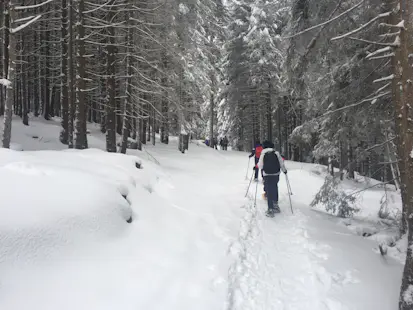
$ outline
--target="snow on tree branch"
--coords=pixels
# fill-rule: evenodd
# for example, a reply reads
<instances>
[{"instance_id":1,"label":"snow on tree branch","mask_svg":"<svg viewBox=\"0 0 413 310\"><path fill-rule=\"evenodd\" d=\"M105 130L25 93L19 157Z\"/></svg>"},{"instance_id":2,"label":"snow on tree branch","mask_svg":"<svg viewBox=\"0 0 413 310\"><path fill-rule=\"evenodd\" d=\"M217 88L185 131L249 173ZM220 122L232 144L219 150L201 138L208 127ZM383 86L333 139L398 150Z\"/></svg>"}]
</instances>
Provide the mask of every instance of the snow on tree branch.
<instances>
[{"instance_id":1,"label":"snow on tree branch","mask_svg":"<svg viewBox=\"0 0 413 310\"><path fill-rule=\"evenodd\" d=\"M395 55L395 53L388 53L390 54L380 55L382 56L369 57L370 60L376 60L385 58L394 57Z\"/></svg>"},{"instance_id":2,"label":"snow on tree branch","mask_svg":"<svg viewBox=\"0 0 413 310\"><path fill-rule=\"evenodd\" d=\"M13 22L17 23L26 22L24 21L30 20L36 16L31 15L31 16L26 17L19 19L18 19Z\"/></svg>"},{"instance_id":3,"label":"snow on tree branch","mask_svg":"<svg viewBox=\"0 0 413 310\"><path fill-rule=\"evenodd\" d=\"M24 24L21 25L15 28L11 29L10 28L10 33L14 34L22 30L30 25L39 19L42 15L39 15L35 17L30 20Z\"/></svg>"},{"instance_id":4,"label":"snow on tree branch","mask_svg":"<svg viewBox=\"0 0 413 310\"><path fill-rule=\"evenodd\" d=\"M381 49L379 49L369 54L368 54L366 58L368 59L372 57L380 54L386 52L390 52L392 51L392 47L388 46L386 47L385 47Z\"/></svg>"},{"instance_id":5,"label":"snow on tree branch","mask_svg":"<svg viewBox=\"0 0 413 310\"><path fill-rule=\"evenodd\" d=\"M379 94L380 93L385 89L390 86L391 86L392 83L390 82L386 84L382 87L377 90L376 90L375 94Z\"/></svg>"},{"instance_id":6,"label":"snow on tree branch","mask_svg":"<svg viewBox=\"0 0 413 310\"><path fill-rule=\"evenodd\" d=\"M0 79L0 85L2 85L6 87L12 86L10 85L13 83L10 83L12 82L6 79Z\"/></svg>"},{"instance_id":7,"label":"snow on tree branch","mask_svg":"<svg viewBox=\"0 0 413 310\"><path fill-rule=\"evenodd\" d=\"M391 12L388 12L380 14L363 25L358 28L351 31L342 35L332 38L331 41L335 41L352 35L359 32L367 27L379 19L390 16Z\"/></svg>"},{"instance_id":8,"label":"snow on tree branch","mask_svg":"<svg viewBox=\"0 0 413 310\"><path fill-rule=\"evenodd\" d=\"M345 106L334 110L329 111L320 116L320 117L324 117L337 112L350 108L355 107L366 102L370 102L374 103L379 99L392 93L389 91L387 92L381 93L375 96L368 98L366 98L356 103Z\"/></svg>"},{"instance_id":9,"label":"snow on tree branch","mask_svg":"<svg viewBox=\"0 0 413 310\"><path fill-rule=\"evenodd\" d=\"M405 22L403 19L402 21L395 25L384 23L380 23L379 26L382 27L396 28L401 29L405 29Z\"/></svg>"},{"instance_id":10,"label":"snow on tree branch","mask_svg":"<svg viewBox=\"0 0 413 310\"><path fill-rule=\"evenodd\" d=\"M15 7L14 10L25 10L37 8L42 7L42 6L47 4L55 0L47 0L41 3L32 5L18 6Z\"/></svg>"},{"instance_id":11,"label":"snow on tree branch","mask_svg":"<svg viewBox=\"0 0 413 310\"><path fill-rule=\"evenodd\" d=\"M282 38L284 39L290 39L315 29L326 25L340 18L345 15L346 15L352 11L357 8L362 4L363 4L365 0L362 0L362 1L358 3L354 6L342 13L333 18L330 19L324 22L311 27L297 33L293 35L285 37Z\"/></svg>"},{"instance_id":12,"label":"snow on tree branch","mask_svg":"<svg viewBox=\"0 0 413 310\"><path fill-rule=\"evenodd\" d=\"M390 79L390 81L394 79L394 75L392 74L390 75L389 76L374 80L373 83L377 83L385 81L389 81Z\"/></svg>"},{"instance_id":13,"label":"snow on tree branch","mask_svg":"<svg viewBox=\"0 0 413 310\"><path fill-rule=\"evenodd\" d=\"M384 46L389 46L398 47L400 45L399 41L395 40L395 42L391 43L387 43L372 41L358 38L354 37L348 37L348 39L349 39L366 43L371 44L379 45Z\"/></svg>"}]
</instances>

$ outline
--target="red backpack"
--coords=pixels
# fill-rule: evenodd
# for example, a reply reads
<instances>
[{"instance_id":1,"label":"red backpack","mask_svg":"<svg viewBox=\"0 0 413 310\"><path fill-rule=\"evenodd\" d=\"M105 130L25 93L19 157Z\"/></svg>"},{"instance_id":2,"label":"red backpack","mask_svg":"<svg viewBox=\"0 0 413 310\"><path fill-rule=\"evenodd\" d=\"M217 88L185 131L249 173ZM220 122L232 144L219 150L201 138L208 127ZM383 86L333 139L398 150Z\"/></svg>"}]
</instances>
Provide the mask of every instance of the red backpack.
<instances>
[{"instance_id":1,"label":"red backpack","mask_svg":"<svg viewBox=\"0 0 413 310\"><path fill-rule=\"evenodd\" d=\"M261 153L263 149L263 147L261 146L257 146L255 150L255 156L256 158L260 158Z\"/></svg>"}]
</instances>

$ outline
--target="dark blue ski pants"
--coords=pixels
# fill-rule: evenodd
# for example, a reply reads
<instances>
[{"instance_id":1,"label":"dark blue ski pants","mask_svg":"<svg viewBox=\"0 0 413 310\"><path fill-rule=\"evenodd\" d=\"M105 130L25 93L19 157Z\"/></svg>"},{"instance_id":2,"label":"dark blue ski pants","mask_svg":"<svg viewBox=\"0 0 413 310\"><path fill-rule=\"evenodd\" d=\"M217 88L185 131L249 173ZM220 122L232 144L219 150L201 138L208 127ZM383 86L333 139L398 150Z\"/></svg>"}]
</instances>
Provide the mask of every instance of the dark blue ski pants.
<instances>
[{"instance_id":1,"label":"dark blue ski pants","mask_svg":"<svg viewBox=\"0 0 413 310\"><path fill-rule=\"evenodd\" d=\"M258 178L259 169L257 167L255 170L255 179L259 179ZM254 156L255 162L255 167L256 167L259 161L259 158L255 157Z\"/></svg>"},{"instance_id":2,"label":"dark blue ski pants","mask_svg":"<svg viewBox=\"0 0 413 310\"><path fill-rule=\"evenodd\" d=\"M273 175L271 176L264 176L264 191L266 192L268 205L268 209L273 209L275 205L276 203L277 205L279 197L278 190L278 184L280 177L279 175Z\"/></svg>"}]
</instances>

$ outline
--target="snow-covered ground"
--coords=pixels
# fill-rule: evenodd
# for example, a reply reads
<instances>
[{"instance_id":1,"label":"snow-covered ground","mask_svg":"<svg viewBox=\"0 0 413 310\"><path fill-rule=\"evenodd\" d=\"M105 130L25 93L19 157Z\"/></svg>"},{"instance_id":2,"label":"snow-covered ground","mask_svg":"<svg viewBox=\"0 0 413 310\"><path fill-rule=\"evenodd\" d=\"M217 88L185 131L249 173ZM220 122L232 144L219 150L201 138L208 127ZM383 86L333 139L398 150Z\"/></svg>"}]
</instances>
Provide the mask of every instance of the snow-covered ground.
<instances>
[{"instance_id":1,"label":"snow-covered ground","mask_svg":"<svg viewBox=\"0 0 413 310\"><path fill-rule=\"evenodd\" d=\"M380 221L377 215L384 189L375 188L367 191L356 201L362 210L353 221L341 220L318 209L310 209L309 204L324 181L323 168L313 165L286 162L293 193L294 215L290 210L285 180L281 177L280 188L282 213L273 218L264 217L266 202L261 198L262 184L252 184L248 197L244 198L248 183L245 177L248 157L245 153L210 150L201 143L192 143L186 155L177 151L176 141L172 138L170 145L147 145L144 151L130 151L128 156L103 152L105 137L94 127L90 127L89 144L93 149L83 151L69 150L58 142L59 125L53 121L32 120L29 128L17 121L13 123L13 148L25 151L0 150L0 309L15 310L30 309L55 310L74 309L83 310L145 309L194 310L228 309L303 310L396 310L402 269L401 261L378 254L376 234L366 239L359 235L367 227L378 227ZM356 190L367 185L350 182L344 183L348 190ZM398 207L398 194L390 192L394 208ZM254 201L256 188L258 192L256 207ZM386 238L390 235L379 231Z\"/></svg>"}]
</instances>

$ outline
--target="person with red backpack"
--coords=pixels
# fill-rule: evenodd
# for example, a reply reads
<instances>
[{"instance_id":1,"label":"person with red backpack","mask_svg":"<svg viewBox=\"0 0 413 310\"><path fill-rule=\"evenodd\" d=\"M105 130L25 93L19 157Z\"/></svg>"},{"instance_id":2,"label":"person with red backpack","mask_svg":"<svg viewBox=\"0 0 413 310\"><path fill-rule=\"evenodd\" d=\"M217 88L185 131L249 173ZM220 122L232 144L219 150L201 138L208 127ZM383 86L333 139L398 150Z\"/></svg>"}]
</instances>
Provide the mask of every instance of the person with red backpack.
<instances>
[{"instance_id":1,"label":"person with red backpack","mask_svg":"<svg viewBox=\"0 0 413 310\"><path fill-rule=\"evenodd\" d=\"M287 170L284 164L284 160L279 152L275 151L273 142L265 141L263 145L265 147L262 151L257 165L259 169L262 169L263 176L264 182L264 191L266 195L268 204L267 216L273 217L275 213L279 213L280 209L278 205L278 184L280 177L281 171L287 174Z\"/></svg>"},{"instance_id":2,"label":"person with red backpack","mask_svg":"<svg viewBox=\"0 0 413 310\"><path fill-rule=\"evenodd\" d=\"M255 174L255 180L257 183L258 179L259 170L257 166L263 148L260 142L258 140L257 142L252 150L250 156L249 154L249 158L255 156L255 164L253 170L254 168Z\"/></svg>"}]
</instances>

